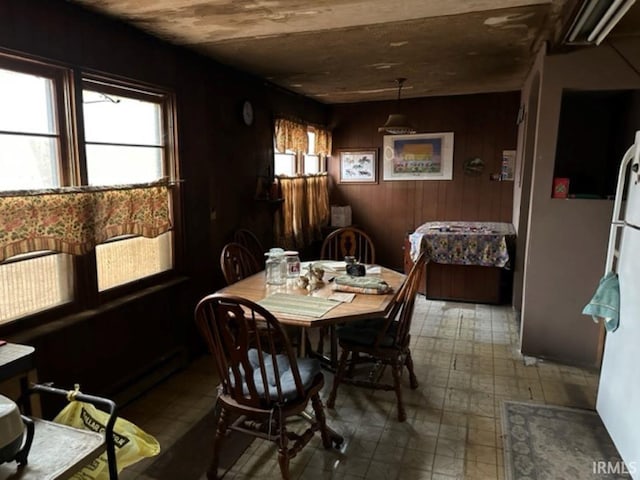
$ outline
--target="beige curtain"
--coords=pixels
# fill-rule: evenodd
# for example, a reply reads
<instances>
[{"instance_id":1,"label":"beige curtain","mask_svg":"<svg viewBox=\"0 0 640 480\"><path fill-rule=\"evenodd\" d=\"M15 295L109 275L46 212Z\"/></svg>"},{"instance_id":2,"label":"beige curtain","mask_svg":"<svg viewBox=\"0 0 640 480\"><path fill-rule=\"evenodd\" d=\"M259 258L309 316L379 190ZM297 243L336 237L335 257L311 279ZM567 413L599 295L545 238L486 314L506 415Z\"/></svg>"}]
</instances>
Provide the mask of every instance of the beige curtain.
<instances>
[{"instance_id":1,"label":"beige curtain","mask_svg":"<svg viewBox=\"0 0 640 480\"><path fill-rule=\"evenodd\" d=\"M276 150L281 153L283 153L288 150L296 152L308 152L308 144L307 125L293 121L284 119L275 119L275 128Z\"/></svg>"},{"instance_id":2,"label":"beige curtain","mask_svg":"<svg viewBox=\"0 0 640 480\"><path fill-rule=\"evenodd\" d=\"M330 131L322 128L316 127L315 130L315 150L316 154L327 157L331 155L332 143L332 135Z\"/></svg>"},{"instance_id":3,"label":"beige curtain","mask_svg":"<svg viewBox=\"0 0 640 480\"><path fill-rule=\"evenodd\" d=\"M276 216L275 230L279 245L288 249L298 249L306 247L314 241L322 238L321 228L328 224L330 212L329 207L328 180L327 174L292 177L278 177L283 200L283 205L281 211Z\"/></svg>"},{"instance_id":4,"label":"beige curtain","mask_svg":"<svg viewBox=\"0 0 640 480\"><path fill-rule=\"evenodd\" d=\"M322 239L322 233L321 228L329 223L330 215L328 188L328 178L326 174L323 175L316 175L307 177L307 191L306 206L307 210L308 222L309 244L314 240Z\"/></svg>"},{"instance_id":5,"label":"beige curtain","mask_svg":"<svg viewBox=\"0 0 640 480\"><path fill-rule=\"evenodd\" d=\"M107 239L126 234L140 235L151 238L158 236L171 229L168 184L135 185L116 188L67 188L38 192L3 192L0 196L0 261L19 254L43 250L51 250L76 255L85 254Z\"/></svg>"}]
</instances>

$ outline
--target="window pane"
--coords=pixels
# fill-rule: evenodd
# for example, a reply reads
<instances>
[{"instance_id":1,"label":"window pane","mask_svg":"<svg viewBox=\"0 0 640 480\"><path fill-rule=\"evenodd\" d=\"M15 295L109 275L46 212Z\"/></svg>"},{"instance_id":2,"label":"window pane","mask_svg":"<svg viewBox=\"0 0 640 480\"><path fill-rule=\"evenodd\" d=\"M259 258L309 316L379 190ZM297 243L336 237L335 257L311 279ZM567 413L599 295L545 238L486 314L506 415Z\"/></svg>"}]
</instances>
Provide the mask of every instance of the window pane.
<instances>
[{"instance_id":1,"label":"window pane","mask_svg":"<svg viewBox=\"0 0 640 480\"><path fill-rule=\"evenodd\" d=\"M0 69L0 130L5 131L44 134L55 134L57 131L53 107L53 80L29 74L20 73L9 70Z\"/></svg>"},{"instance_id":2,"label":"window pane","mask_svg":"<svg viewBox=\"0 0 640 480\"><path fill-rule=\"evenodd\" d=\"M88 179L89 185L113 185L151 182L163 177L162 151L161 147L130 147L103 145L86 145Z\"/></svg>"},{"instance_id":3,"label":"window pane","mask_svg":"<svg viewBox=\"0 0 640 480\"><path fill-rule=\"evenodd\" d=\"M274 153L274 175L285 175L292 176L296 174L295 167L295 154L284 154Z\"/></svg>"},{"instance_id":4,"label":"window pane","mask_svg":"<svg viewBox=\"0 0 640 480\"><path fill-rule=\"evenodd\" d=\"M320 172L320 166L319 157L316 155L304 155L304 174L314 174Z\"/></svg>"},{"instance_id":5,"label":"window pane","mask_svg":"<svg viewBox=\"0 0 640 480\"><path fill-rule=\"evenodd\" d=\"M161 108L160 104L88 90L83 90L83 106L85 133L85 141L90 142L97 142L142 145L161 145Z\"/></svg>"},{"instance_id":6,"label":"window pane","mask_svg":"<svg viewBox=\"0 0 640 480\"><path fill-rule=\"evenodd\" d=\"M141 237L136 237L104 244L96 246L96 254L99 292L121 285L158 273L169 270L173 267L172 242L172 232L168 232L160 236L152 239Z\"/></svg>"},{"instance_id":7,"label":"window pane","mask_svg":"<svg viewBox=\"0 0 640 480\"><path fill-rule=\"evenodd\" d=\"M0 134L0 190L42 189L43 188L60 187L57 156L57 139L51 138L4 134Z\"/></svg>"},{"instance_id":8,"label":"window pane","mask_svg":"<svg viewBox=\"0 0 640 480\"><path fill-rule=\"evenodd\" d=\"M53 254L0 265L0 324L30 314L60 305L71 301L73 296L72 267L72 256L65 254Z\"/></svg>"}]
</instances>

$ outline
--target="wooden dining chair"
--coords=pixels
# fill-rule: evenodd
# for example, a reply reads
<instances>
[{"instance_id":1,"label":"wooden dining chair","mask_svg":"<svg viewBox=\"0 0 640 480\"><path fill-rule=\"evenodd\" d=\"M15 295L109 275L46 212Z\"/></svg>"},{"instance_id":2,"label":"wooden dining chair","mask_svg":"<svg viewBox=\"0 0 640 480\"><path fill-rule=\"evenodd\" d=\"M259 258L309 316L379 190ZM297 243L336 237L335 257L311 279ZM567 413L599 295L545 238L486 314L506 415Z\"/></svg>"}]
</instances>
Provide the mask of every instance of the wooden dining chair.
<instances>
[{"instance_id":1,"label":"wooden dining chair","mask_svg":"<svg viewBox=\"0 0 640 480\"><path fill-rule=\"evenodd\" d=\"M265 258L265 250L261 242L253 232L247 229L239 229L234 232L233 239L234 242L242 245L249 250L256 260L259 266L260 265L264 264Z\"/></svg>"},{"instance_id":2,"label":"wooden dining chair","mask_svg":"<svg viewBox=\"0 0 640 480\"><path fill-rule=\"evenodd\" d=\"M343 439L327 428L323 406L319 393L325 381L318 360L309 358L296 358L287 336L275 317L263 307L249 300L223 294L213 294L205 297L198 303L195 312L197 326L213 357L220 380L219 393L216 403L217 425L213 446L213 459L207 475L209 480L216 479L221 444L224 440L229 429L238 431L275 442L278 448L278 461L283 479L289 480L289 461L313 438L314 432L319 431L324 448L329 449L334 444L338 447ZM291 417L301 415L311 423L301 434L299 424L295 430L287 428ZM305 415L304 411L310 400L315 416Z\"/></svg>"},{"instance_id":3,"label":"wooden dining chair","mask_svg":"<svg viewBox=\"0 0 640 480\"><path fill-rule=\"evenodd\" d=\"M410 388L417 389L418 383L414 371L410 348L410 330L416 295L425 258L424 250L419 256L407 277L390 312L386 317L356 321L337 328L338 341L342 350L338 367L327 403L328 408L334 408L338 388L341 383L349 383L359 386L377 389L396 390L398 421L406 421L406 412L402 401L401 374L404 366L408 369ZM365 380L354 376L355 366L363 363L373 363L377 366L390 366L393 379L393 385L377 380L380 375L369 375Z\"/></svg>"},{"instance_id":4,"label":"wooden dining chair","mask_svg":"<svg viewBox=\"0 0 640 480\"><path fill-rule=\"evenodd\" d=\"M330 233L322 243L320 258L328 260L343 260L347 256L353 256L360 262L368 264L375 264L375 247L372 240L367 233L360 229L355 227L342 227ZM319 337L316 352L328 361L330 367L336 368L338 363L337 354L337 349L338 343L336 335L335 324L328 327L320 327L318 331ZM328 358L324 354L324 344L326 335L329 335L330 350Z\"/></svg>"},{"instance_id":5,"label":"wooden dining chair","mask_svg":"<svg viewBox=\"0 0 640 480\"><path fill-rule=\"evenodd\" d=\"M232 242L224 246L220 256L220 266L226 282L229 285L254 274L260 271L260 267L249 250L240 244Z\"/></svg>"},{"instance_id":6,"label":"wooden dining chair","mask_svg":"<svg viewBox=\"0 0 640 480\"><path fill-rule=\"evenodd\" d=\"M327 236L323 242L320 255L321 259L336 260L342 260L347 256L352 256L362 263L371 264L375 263L375 247L372 240L367 233L360 229L355 227L343 227L332 232Z\"/></svg>"}]
</instances>

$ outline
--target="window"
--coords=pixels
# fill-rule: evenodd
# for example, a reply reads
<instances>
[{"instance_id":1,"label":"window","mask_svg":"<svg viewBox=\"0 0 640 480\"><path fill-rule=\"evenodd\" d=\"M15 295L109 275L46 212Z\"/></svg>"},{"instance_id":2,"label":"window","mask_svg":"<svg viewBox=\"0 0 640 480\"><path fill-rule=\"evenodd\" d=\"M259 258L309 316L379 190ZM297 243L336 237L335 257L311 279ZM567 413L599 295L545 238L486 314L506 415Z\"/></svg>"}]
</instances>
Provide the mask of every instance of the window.
<instances>
[{"instance_id":1,"label":"window","mask_svg":"<svg viewBox=\"0 0 640 480\"><path fill-rule=\"evenodd\" d=\"M315 132L311 128L307 130L308 144L307 151L298 155L293 150L287 150L283 153L275 152L274 157L274 175L294 176L300 174L316 174L326 171L326 167L324 166L320 155L316 154L315 149Z\"/></svg>"},{"instance_id":2,"label":"window","mask_svg":"<svg viewBox=\"0 0 640 480\"><path fill-rule=\"evenodd\" d=\"M293 176L297 173L296 162L296 153L289 151L283 153L274 153L274 174L277 175Z\"/></svg>"},{"instance_id":3,"label":"window","mask_svg":"<svg viewBox=\"0 0 640 480\"><path fill-rule=\"evenodd\" d=\"M171 137L165 134L167 121L166 112L170 110L165 95L137 91L90 79L84 79L82 92L87 180L89 185L103 186L152 182L171 175L170 148L162 139ZM140 237L122 237L98 246L96 252L98 290L102 291L168 270L173 267L172 234L168 232L159 237L151 239Z\"/></svg>"},{"instance_id":4,"label":"window","mask_svg":"<svg viewBox=\"0 0 640 480\"><path fill-rule=\"evenodd\" d=\"M303 159L303 170L302 170L304 174L315 174L321 172L320 160L320 156L316 154L315 147L316 135L314 131L308 130L309 147L307 153L304 154Z\"/></svg>"},{"instance_id":5,"label":"window","mask_svg":"<svg viewBox=\"0 0 640 480\"><path fill-rule=\"evenodd\" d=\"M0 192L76 186L107 186L145 183L163 179L175 180L175 171L172 94L163 91L76 72L64 67L0 55ZM169 231L153 239L129 235L110 240L83 257L46 251L13 256L0 263L0 325L42 311L65 305L78 309L93 307L101 297L95 293L111 290L110 297L119 293L115 288L146 278L153 282L153 277L174 267L174 232ZM82 89L72 98L73 74L81 76ZM79 112L74 111L73 105L82 105Z\"/></svg>"},{"instance_id":6,"label":"window","mask_svg":"<svg viewBox=\"0 0 640 480\"><path fill-rule=\"evenodd\" d=\"M67 102L64 91L65 71L39 64L25 64L11 60L0 64L0 187L0 191L40 189L58 187L64 183L64 175L66 144L65 122L57 105ZM15 257L0 265L0 324L28 314L68 303L72 300L74 284L72 259L70 255L44 251Z\"/></svg>"}]
</instances>

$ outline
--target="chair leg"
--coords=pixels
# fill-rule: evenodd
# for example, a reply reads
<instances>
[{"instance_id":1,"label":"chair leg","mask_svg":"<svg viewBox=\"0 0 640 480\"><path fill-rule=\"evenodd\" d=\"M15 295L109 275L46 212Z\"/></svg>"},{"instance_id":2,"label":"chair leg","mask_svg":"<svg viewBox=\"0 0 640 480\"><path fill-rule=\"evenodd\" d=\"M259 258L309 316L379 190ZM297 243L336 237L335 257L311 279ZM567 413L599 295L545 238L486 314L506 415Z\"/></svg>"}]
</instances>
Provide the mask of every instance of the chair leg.
<instances>
[{"instance_id":1,"label":"chair leg","mask_svg":"<svg viewBox=\"0 0 640 480\"><path fill-rule=\"evenodd\" d=\"M285 420L282 412L278 412L277 416L278 416L277 420L279 428L278 453L278 461L282 477L283 480L290 480L289 463L288 438L286 429Z\"/></svg>"},{"instance_id":2,"label":"chair leg","mask_svg":"<svg viewBox=\"0 0 640 480\"><path fill-rule=\"evenodd\" d=\"M345 372L347 365L348 357L351 351L345 348L344 347L341 354L339 363L338 368L335 374L332 388L331 392L327 401L327 407L333 409L335 406L335 402L337 394L337 390L339 385L343 380Z\"/></svg>"},{"instance_id":3,"label":"chair leg","mask_svg":"<svg viewBox=\"0 0 640 480\"><path fill-rule=\"evenodd\" d=\"M218 467L221 444L226 434L227 428L227 419L228 413L226 409L220 405L218 400L215 407L217 420L216 430L213 445L213 455L207 474L207 480L217 480Z\"/></svg>"},{"instance_id":4,"label":"chair leg","mask_svg":"<svg viewBox=\"0 0 640 480\"><path fill-rule=\"evenodd\" d=\"M402 364L400 359L398 359L390 365L392 368L392 373L394 384L397 401L398 420L403 423L406 419L407 415L403 404L401 386L401 376Z\"/></svg>"},{"instance_id":5,"label":"chair leg","mask_svg":"<svg viewBox=\"0 0 640 480\"><path fill-rule=\"evenodd\" d=\"M410 385L411 389L415 389L418 388L418 383L417 378L414 372L414 366L410 350L408 350L406 354L405 361L405 365L409 371L409 375Z\"/></svg>"},{"instance_id":6,"label":"chair leg","mask_svg":"<svg viewBox=\"0 0 640 480\"><path fill-rule=\"evenodd\" d=\"M327 426L326 422L326 418L321 400L319 394L316 393L311 397L311 401L320 432L322 440L323 446L326 449L330 449L332 445L331 438Z\"/></svg>"},{"instance_id":7,"label":"chair leg","mask_svg":"<svg viewBox=\"0 0 640 480\"><path fill-rule=\"evenodd\" d=\"M349 365L347 374L348 378L353 378L354 376L355 371L355 367L358 363L359 357L359 352L355 350L354 350L351 357L351 361Z\"/></svg>"}]
</instances>

